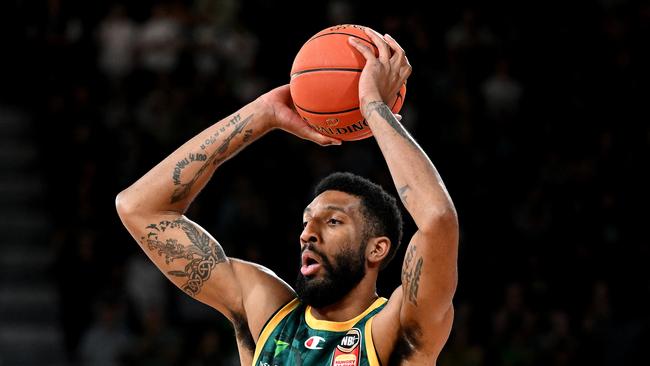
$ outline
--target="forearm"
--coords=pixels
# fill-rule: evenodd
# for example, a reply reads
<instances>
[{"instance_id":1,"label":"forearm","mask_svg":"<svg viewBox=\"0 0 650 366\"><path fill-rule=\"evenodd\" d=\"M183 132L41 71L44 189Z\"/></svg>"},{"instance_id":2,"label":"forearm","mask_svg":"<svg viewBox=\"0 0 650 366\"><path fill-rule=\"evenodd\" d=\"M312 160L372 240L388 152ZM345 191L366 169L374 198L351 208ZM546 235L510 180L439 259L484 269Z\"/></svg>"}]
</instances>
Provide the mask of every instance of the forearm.
<instances>
[{"instance_id":1,"label":"forearm","mask_svg":"<svg viewBox=\"0 0 650 366\"><path fill-rule=\"evenodd\" d=\"M203 131L185 143L118 196L118 202L129 205L129 211L150 213L159 212L175 212L181 214L185 212L192 201L207 183L219 165L227 160L253 141L268 132L269 128L265 122L266 118L256 101L244 107L232 115L216 123Z\"/></svg>"},{"instance_id":2,"label":"forearm","mask_svg":"<svg viewBox=\"0 0 650 366\"><path fill-rule=\"evenodd\" d=\"M394 116L385 104L376 102L368 104L367 119L369 124L384 156L401 199L419 229L409 243L402 268L402 285L404 292L404 304L402 308L402 319L406 324L410 321L428 323L436 323L442 320L449 310L457 282L458 224L455 208L439 174L429 158Z\"/></svg>"},{"instance_id":3,"label":"forearm","mask_svg":"<svg viewBox=\"0 0 650 366\"><path fill-rule=\"evenodd\" d=\"M451 199L438 172L426 154L409 134L385 104L381 102L371 102L366 105L365 114L368 123L387 163L393 180L401 200L420 230L428 228L435 219L442 217L455 217L456 213Z\"/></svg>"}]
</instances>

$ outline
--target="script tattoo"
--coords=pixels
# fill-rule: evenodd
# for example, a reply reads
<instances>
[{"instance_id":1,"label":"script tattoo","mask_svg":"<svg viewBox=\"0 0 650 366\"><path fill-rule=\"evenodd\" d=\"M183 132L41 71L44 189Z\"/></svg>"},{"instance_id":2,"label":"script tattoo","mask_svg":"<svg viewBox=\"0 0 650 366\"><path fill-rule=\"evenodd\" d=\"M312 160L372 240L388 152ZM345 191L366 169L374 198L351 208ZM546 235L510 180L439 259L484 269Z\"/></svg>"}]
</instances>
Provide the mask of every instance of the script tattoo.
<instances>
[{"instance_id":1,"label":"script tattoo","mask_svg":"<svg viewBox=\"0 0 650 366\"><path fill-rule=\"evenodd\" d=\"M226 125L219 128L218 132L223 132L229 127L234 125L235 127L233 131L226 137L215 151L206 159L204 159L204 163L196 172L190 181L186 183L182 183L174 181L174 184L178 186L171 195L171 203L175 203L187 197L191 189L198 179L211 165L215 166L223 161L229 156L225 154L234 138L243 132L246 126L251 120L254 115L251 115L242 120L238 114L228 121ZM244 144L242 143L237 148L239 148Z\"/></svg>"},{"instance_id":2,"label":"script tattoo","mask_svg":"<svg viewBox=\"0 0 650 366\"><path fill-rule=\"evenodd\" d=\"M170 221L162 221L157 224L151 224L146 227L149 231L146 237L141 237L142 243L150 250L165 258L165 262L169 264L178 259L185 259L189 261L182 270L172 270L167 273L172 276L187 278L187 281L180 287L184 292L193 297L199 293L204 282L208 280L214 267L218 264L226 261L226 256L221 246L190 222L183 218ZM179 229L183 231L191 244L187 246L173 238L160 240L159 235L165 232Z\"/></svg>"},{"instance_id":3,"label":"script tattoo","mask_svg":"<svg viewBox=\"0 0 650 366\"><path fill-rule=\"evenodd\" d=\"M416 146L415 142L406 130L397 119L394 115L390 109L384 102L378 101L374 101L367 104L366 108L369 112L368 117L374 112L378 113L396 132L407 140L411 145Z\"/></svg>"},{"instance_id":4,"label":"script tattoo","mask_svg":"<svg viewBox=\"0 0 650 366\"><path fill-rule=\"evenodd\" d=\"M189 153L188 156L177 162L174 169L172 176L173 182L175 186L181 184L181 174L184 169L191 163L197 161L207 161L207 155L200 153Z\"/></svg>"},{"instance_id":5,"label":"script tattoo","mask_svg":"<svg viewBox=\"0 0 650 366\"><path fill-rule=\"evenodd\" d=\"M417 249L415 245L411 245L408 250L405 257L402 270L402 282L405 295L411 303L417 306L417 295L418 293L420 276L422 271L423 260L422 256L415 260Z\"/></svg>"}]
</instances>

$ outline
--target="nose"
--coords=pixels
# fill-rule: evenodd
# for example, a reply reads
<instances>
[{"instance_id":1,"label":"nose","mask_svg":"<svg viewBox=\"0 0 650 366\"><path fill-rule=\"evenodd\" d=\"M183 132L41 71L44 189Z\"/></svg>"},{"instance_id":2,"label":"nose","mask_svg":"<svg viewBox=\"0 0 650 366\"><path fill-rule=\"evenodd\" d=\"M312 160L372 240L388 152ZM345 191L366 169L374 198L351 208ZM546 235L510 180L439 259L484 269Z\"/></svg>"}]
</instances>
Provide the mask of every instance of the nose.
<instances>
[{"instance_id":1,"label":"nose","mask_svg":"<svg viewBox=\"0 0 650 366\"><path fill-rule=\"evenodd\" d=\"M313 221L307 223L302 232L300 236L300 241L303 246L309 243L320 243L320 238L317 229L316 225Z\"/></svg>"}]
</instances>

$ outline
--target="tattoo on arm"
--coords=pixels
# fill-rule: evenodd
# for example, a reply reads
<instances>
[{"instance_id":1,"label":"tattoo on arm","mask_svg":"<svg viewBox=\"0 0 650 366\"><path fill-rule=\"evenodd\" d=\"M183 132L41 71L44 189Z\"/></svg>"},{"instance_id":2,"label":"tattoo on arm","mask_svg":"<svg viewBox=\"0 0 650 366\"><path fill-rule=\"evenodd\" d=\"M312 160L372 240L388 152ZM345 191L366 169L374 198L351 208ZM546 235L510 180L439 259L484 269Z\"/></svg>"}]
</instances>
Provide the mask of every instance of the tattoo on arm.
<instances>
[{"instance_id":1,"label":"tattoo on arm","mask_svg":"<svg viewBox=\"0 0 650 366\"><path fill-rule=\"evenodd\" d=\"M401 200L404 205L406 205L407 201L407 191L410 190L410 186L408 185L406 185L398 189L398 192Z\"/></svg>"},{"instance_id":2,"label":"tattoo on arm","mask_svg":"<svg viewBox=\"0 0 650 366\"><path fill-rule=\"evenodd\" d=\"M228 149L232 140L238 135L241 134L244 129L251 120L254 115L251 115L242 120L238 113L224 126L220 127L215 136L224 131L229 127L235 125L234 129L224 140L221 144L210 156L203 159L204 163L196 172L190 181L186 183L180 183L180 169L178 173L178 184L176 178L176 169L179 169L178 165L175 167L173 176L174 184L178 186L171 195L171 203L175 203L187 197L193 186L200 176L209 168L211 163L214 167L226 159L225 153ZM252 135L253 129L246 130L243 141L236 149L240 148L243 144L249 140ZM200 146L203 150L204 145Z\"/></svg>"},{"instance_id":3,"label":"tattoo on arm","mask_svg":"<svg viewBox=\"0 0 650 366\"><path fill-rule=\"evenodd\" d=\"M420 256L416 261L415 259L417 252L417 248L415 245L411 245L406 254L402 270L402 282L403 288L406 293L407 298L413 305L417 306L417 297L419 286L419 282L423 264L423 258Z\"/></svg>"},{"instance_id":4,"label":"tattoo on arm","mask_svg":"<svg viewBox=\"0 0 650 366\"><path fill-rule=\"evenodd\" d=\"M200 153L190 153L188 156L177 162L174 168L172 176L173 181L174 185L181 185L181 174L184 169L191 163L197 161L207 161L207 155Z\"/></svg>"},{"instance_id":5,"label":"tattoo on arm","mask_svg":"<svg viewBox=\"0 0 650 366\"><path fill-rule=\"evenodd\" d=\"M173 221L162 221L157 224L151 224L146 227L149 231L146 237L142 237L141 240L149 250L153 251L164 257L167 264L172 263L176 258L188 259L188 264L181 270L168 271L168 275L187 278L187 280L180 288L189 295L194 297L199 293L204 282L208 280L214 267L218 264L226 261L226 256L220 245L184 218L180 218ZM159 234L171 229L180 229L185 233L191 244L186 246L175 239L167 239L163 241L159 239Z\"/></svg>"},{"instance_id":6,"label":"tattoo on arm","mask_svg":"<svg viewBox=\"0 0 650 366\"><path fill-rule=\"evenodd\" d=\"M253 131L252 129L247 129L244 134L243 142L249 142L252 137Z\"/></svg>"},{"instance_id":7,"label":"tattoo on arm","mask_svg":"<svg viewBox=\"0 0 650 366\"><path fill-rule=\"evenodd\" d=\"M373 112L376 112L382 118L400 135L408 141L411 145L416 146L415 142L406 130L397 119L394 115L390 109L384 102L380 101L374 101L367 104L366 109L369 111L368 116L372 115Z\"/></svg>"}]
</instances>

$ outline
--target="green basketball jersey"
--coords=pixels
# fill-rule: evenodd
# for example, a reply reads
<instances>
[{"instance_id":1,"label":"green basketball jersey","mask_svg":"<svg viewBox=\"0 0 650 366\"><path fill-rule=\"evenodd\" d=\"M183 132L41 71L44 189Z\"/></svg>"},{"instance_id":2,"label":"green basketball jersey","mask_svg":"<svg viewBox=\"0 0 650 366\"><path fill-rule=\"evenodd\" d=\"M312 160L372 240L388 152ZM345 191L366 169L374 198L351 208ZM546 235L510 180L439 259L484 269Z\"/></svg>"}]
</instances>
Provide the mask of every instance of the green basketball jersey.
<instances>
[{"instance_id":1,"label":"green basketball jersey","mask_svg":"<svg viewBox=\"0 0 650 366\"><path fill-rule=\"evenodd\" d=\"M343 322L336 322L320 320L313 317L310 306L306 306L295 299L290 302L273 315L263 328L257 343L253 360L253 366L380 366L373 342L371 330L373 317L385 306L387 299L379 297L369 308L353 319Z\"/></svg>"}]
</instances>

